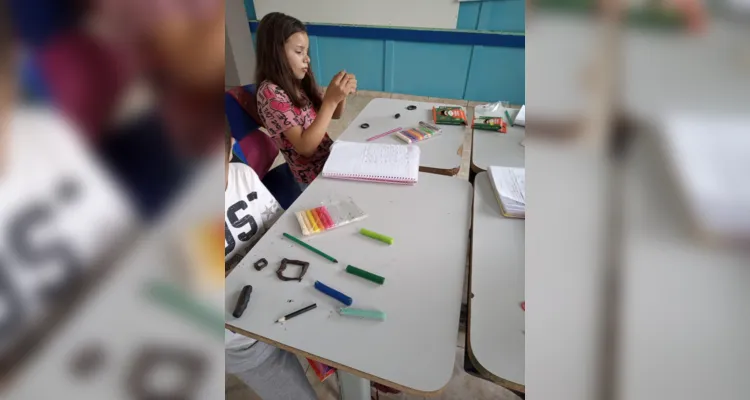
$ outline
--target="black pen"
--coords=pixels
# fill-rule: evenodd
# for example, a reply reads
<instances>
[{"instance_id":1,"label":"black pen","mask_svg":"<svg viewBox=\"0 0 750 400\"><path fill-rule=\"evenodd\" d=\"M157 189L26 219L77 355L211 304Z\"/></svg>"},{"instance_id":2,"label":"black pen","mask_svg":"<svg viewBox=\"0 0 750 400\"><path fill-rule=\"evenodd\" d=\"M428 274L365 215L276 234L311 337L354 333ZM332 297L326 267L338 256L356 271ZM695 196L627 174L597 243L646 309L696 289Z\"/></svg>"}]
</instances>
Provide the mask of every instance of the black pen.
<instances>
[{"instance_id":1,"label":"black pen","mask_svg":"<svg viewBox=\"0 0 750 400\"><path fill-rule=\"evenodd\" d=\"M299 310L293 312L283 317L276 321L276 323L284 322L287 320L306 312L316 308L318 304L313 304Z\"/></svg>"}]
</instances>

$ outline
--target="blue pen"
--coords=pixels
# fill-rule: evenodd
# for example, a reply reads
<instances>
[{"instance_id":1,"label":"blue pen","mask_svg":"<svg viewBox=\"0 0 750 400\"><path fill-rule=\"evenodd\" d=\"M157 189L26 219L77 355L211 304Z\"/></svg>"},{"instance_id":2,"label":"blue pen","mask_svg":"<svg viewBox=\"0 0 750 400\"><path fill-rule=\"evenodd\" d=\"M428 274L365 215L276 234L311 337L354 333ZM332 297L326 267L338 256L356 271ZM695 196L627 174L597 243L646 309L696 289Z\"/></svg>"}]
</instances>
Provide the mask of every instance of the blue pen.
<instances>
[{"instance_id":1,"label":"blue pen","mask_svg":"<svg viewBox=\"0 0 750 400\"><path fill-rule=\"evenodd\" d=\"M314 285L315 288L325 294L339 301L350 307L353 302L352 298L324 284L317 280Z\"/></svg>"}]
</instances>

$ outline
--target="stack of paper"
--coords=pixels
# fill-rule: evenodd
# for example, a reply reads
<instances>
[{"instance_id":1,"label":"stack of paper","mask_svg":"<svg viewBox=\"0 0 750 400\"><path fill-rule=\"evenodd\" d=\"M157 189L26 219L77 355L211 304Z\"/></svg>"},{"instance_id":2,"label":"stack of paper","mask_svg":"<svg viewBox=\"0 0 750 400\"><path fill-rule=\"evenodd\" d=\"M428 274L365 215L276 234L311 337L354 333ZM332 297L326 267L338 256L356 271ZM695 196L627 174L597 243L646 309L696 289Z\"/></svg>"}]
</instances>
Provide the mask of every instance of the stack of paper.
<instances>
[{"instance_id":1,"label":"stack of paper","mask_svg":"<svg viewBox=\"0 0 750 400\"><path fill-rule=\"evenodd\" d=\"M750 162L750 135L747 134L750 129L750 119L742 116L724 116L711 118L707 121L704 115L679 115L669 119L662 133L665 139L668 159L676 173L677 179L695 219L704 231L730 238L750 239Z\"/></svg>"},{"instance_id":2,"label":"stack of paper","mask_svg":"<svg viewBox=\"0 0 750 400\"><path fill-rule=\"evenodd\" d=\"M502 214L507 217L518 218L525 218L525 168L519 168L490 166L488 172L495 194L500 206Z\"/></svg>"}]
</instances>

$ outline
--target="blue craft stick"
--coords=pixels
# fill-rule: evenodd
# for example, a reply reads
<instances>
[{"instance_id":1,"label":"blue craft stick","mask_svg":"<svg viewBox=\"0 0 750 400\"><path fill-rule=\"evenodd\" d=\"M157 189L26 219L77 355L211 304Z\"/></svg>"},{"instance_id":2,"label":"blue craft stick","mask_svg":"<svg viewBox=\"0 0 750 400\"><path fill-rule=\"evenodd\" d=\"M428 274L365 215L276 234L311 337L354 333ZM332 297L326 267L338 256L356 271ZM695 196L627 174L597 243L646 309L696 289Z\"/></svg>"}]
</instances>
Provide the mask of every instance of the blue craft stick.
<instances>
[{"instance_id":1,"label":"blue craft stick","mask_svg":"<svg viewBox=\"0 0 750 400\"><path fill-rule=\"evenodd\" d=\"M317 280L314 285L315 288L325 294L339 301L350 307L353 302L352 298L324 284Z\"/></svg>"}]
</instances>

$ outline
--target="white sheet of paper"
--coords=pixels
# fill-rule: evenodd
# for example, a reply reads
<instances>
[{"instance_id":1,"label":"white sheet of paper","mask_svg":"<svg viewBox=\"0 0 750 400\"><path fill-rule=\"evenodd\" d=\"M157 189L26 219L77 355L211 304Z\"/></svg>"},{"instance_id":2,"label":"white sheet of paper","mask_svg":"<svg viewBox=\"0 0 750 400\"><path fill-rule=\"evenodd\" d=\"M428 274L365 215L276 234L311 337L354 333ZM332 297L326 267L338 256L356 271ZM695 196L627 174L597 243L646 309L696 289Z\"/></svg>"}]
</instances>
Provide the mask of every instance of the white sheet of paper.
<instances>
[{"instance_id":1,"label":"white sheet of paper","mask_svg":"<svg viewBox=\"0 0 750 400\"><path fill-rule=\"evenodd\" d=\"M516 125L525 126L525 105L523 105L516 116L515 117L512 124Z\"/></svg>"}]
</instances>

